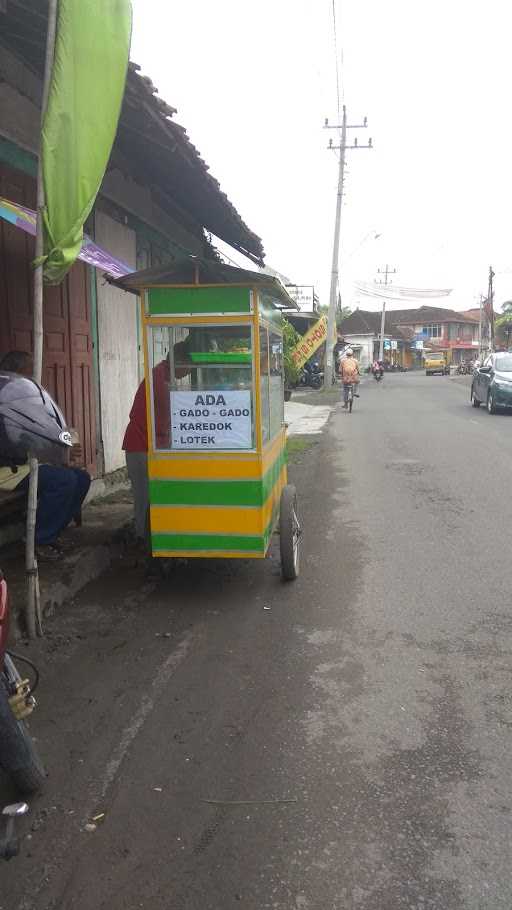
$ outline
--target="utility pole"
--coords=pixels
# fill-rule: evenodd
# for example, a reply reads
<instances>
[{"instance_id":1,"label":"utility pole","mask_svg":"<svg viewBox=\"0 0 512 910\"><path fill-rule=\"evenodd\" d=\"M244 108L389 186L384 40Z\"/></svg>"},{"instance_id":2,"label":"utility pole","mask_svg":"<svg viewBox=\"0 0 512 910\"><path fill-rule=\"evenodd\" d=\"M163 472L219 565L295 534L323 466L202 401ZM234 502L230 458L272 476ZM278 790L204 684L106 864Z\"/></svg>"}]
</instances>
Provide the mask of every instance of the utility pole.
<instances>
[{"instance_id":1,"label":"utility pole","mask_svg":"<svg viewBox=\"0 0 512 910\"><path fill-rule=\"evenodd\" d=\"M483 329L483 306L484 296L480 294L479 320L479 359L480 363L482 362L483 348L483 341L482 337Z\"/></svg>"},{"instance_id":2,"label":"utility pole","mask_svg":"<svg viewBox=\"0 0 512 910\"><path fill-rule=\"evenodd\" d=\"M488 286L488 308L489 330L489 344L491 354L494 350L495 345L494 330L494 290L493 281L495 274L491 266L489 267Z\"/></svg>"},{"instance_id":3,"label":"utility pole","mask_svg":"<svg viewBox=\"0 0 512 910\"><path fill-rule=\"evenodd\" d=\"M380 333L379 350L379 361L383 361L385 325L385 313L386 301L384 298L382 308ZM384 269L378 269L378 274L384 275L384 280L380 279L376 282L386 287L391 283L389 280L389 275L396 274L396 268L390 269L387 263Z\"/></svg>"},{"instance_id":4,"label":"utility pole","mask_svg":"<svg viewBox=\"0 0 512 910\"><path fill-rule=\"evenodd\" d=\"M347 130L367 128L367 118L365 117L362 124L348 125L347 121L346 106L343 105L342 124L330 125L326 118L324 128L341 130L340 143L337 147L330 139L328 148L339 151L339 164L336 209L330 289L327 332L324 386L324 391L332 388L334 333L335 335L337 292L338 287L341 211L343 195L346 151L352 149L372 148L372 141L370 137L367 145L359 145L356 137L352 145L347 145Z\"/></svg>"}]
</instances>

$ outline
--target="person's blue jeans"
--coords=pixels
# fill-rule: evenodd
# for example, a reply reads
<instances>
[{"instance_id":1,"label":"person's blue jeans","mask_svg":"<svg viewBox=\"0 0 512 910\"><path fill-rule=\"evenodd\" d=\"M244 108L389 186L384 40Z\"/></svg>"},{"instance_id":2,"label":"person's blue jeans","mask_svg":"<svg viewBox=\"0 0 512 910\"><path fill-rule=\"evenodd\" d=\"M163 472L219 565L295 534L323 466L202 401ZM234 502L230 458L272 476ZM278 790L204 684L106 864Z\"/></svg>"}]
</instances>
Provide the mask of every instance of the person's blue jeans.
<instances>
[{"instance_id":1,"label":"person's blue jeans","mask_svg":"<svg viewBox=\"0 0 512 910\"><path fill-rule=\"evenodd\" d=\"M89 489L91 481L90 475L82 469L58 467L47 465L40 465L38 479L38 503L37 507L35 539L36 545L46 545L55 543L59 535L79 512ZM28 491L29 479L27 476L19 485L17 489Z\"/></svg>"}]
</instances>

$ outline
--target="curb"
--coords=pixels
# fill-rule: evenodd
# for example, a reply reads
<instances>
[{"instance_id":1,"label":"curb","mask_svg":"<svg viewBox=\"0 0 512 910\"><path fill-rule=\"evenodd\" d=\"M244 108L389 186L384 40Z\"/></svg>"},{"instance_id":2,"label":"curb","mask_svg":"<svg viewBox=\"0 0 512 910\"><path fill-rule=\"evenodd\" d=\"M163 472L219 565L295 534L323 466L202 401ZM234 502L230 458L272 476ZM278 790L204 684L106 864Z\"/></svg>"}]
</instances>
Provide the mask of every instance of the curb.
<instances>
[{"instance_id":1,"label":"curb","mask_svg":"<svg viewBox=\"0 0 512 910\"><path fill-rule=\"evenodd\" d=\"M116 543L109 544L99 544L95 546L85 547L75 555L66 557L59 565L59 580L47 582L40 580L41 613L43 618L53 615L57 609L75 597L86 585L100 577L123 552L123 543ZM23 617L23 606L25 595L25 582L9 584L12 608L11 615L11 633L14 640L26 638Z\"/></svg>"},{"instance_id":2,"label":"curb","mask_svg":"<svg viewBox=\"0 0 512 910\"><path fill-rule=\"evenodd\" d=\"M53 615L57 609L74 598L86 585L100 577L123 552L123 543L114 542L110 544L100 544L82 548L78 553L66 557L62 562L58 580L46 582L42 579L40 585L41 612L43 619ZM25 582L9 583L12 609L11 616L11 633L15 641L25 638L22 606L25 593Z\"/></svg>"},{"instance_id":3,"label":"curb","mask_svg":"<svg viewBox=\"0 0 512 910\"><path fill-rule=\"evenodd\" d=\"M90 582L95 580L107 570L113 561L121 555L123 549L121 544L114 543L110 545L105 544L83 548L77 555L67 559L63 569L62 579L41 588L41 609L43 617L52 615L56 609L75 596Z\"/></svg>"}]
</instances>

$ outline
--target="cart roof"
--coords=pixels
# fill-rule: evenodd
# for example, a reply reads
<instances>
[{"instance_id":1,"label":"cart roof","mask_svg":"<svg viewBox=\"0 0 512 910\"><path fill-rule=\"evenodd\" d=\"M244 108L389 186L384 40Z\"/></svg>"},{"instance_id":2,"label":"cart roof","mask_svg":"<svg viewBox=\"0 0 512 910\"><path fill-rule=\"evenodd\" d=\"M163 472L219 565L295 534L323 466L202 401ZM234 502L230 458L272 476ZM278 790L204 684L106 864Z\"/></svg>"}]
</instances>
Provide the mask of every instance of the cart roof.
<instances>
[{"instance_id":1,"label":"cart roof","mask_svg":"<svg viewBox=\"0 0 512 910\"><path fill-rule=\"evenodd\" d=\"M110 283L125 290L137 293L148 287L168 287L186 285L245 285L267 291L273 298L273 304L279 309L299 309L297 303L292 299L279 279L263 272L257 272L227 265L222 262L190 256L165 265L134 272L117 279L112 279L105 276Z\"/></svg>"}]
</instances>

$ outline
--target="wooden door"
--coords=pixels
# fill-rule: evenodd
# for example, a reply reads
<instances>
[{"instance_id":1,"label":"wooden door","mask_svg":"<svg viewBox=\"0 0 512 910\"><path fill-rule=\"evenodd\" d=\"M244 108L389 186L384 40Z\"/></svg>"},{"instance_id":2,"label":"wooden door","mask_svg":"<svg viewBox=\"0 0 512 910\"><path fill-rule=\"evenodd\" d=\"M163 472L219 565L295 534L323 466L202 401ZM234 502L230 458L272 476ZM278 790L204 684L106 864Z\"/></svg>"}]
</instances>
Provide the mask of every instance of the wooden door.
<instances>
[{"instance_id":1,"label":"wooden door","mask_svg":"<svg viewBox=\"0 0 512 910\"><path fill-rule=\"evenodd\" d=\"M96 435L95 400L90 304L87 267L81 262L76 262L66 278L69 321L69 350L71 377L71 387L70 422L78 429L84 451L85 461L92 474L96 467Z\"/></svg>"},{"instance_id":2,"label":"wooden door","mask_svg":"<svg viewBox=\"0 0 512 910\"><path fill-rule=\"evenodd\" d=\"M67 423L79 431L85 458L85 465L93 476L96 470L96 444L95 399L93 381L93 350L87 275L87 267L81 262L76 262L60 286L44 288L44 316L43 384L54 397L65 415ZM0 219L0 356L10 350L33 351L32 314L32 300L33 288L31 262L34 257L34 238ZM33 208L35 204L35 181L26 175L0 164L0 195L10 200Z\"/></svg>"},{"instance_id":3,"label":"wooden door","mask_svg":"<svg viewBox=\"0 0 512 910\"><path fill-rule=\"evenodd\" d=\"M61 408L68 422L73 426L71 410L72 397L71 392L70 374L71 370L69 343L69 313L66 283L66 279L60 286L46 287L44 293L44 310L43 317L44 333L43 374L42 378L43 384L53 396Z\"/></svg>"},{"instance_id":4,"label":"wooden door","mask_svg":"<svg viewBox=\"0 0 512 910\"><path fill-rule=\"evenodd\" d=\"M30 263L34 255L34 239L19 229L0 219L0 353L4 354L11 349L32 351L32 277ZM30 207L35 206L35 182L25 175L0 164L0 195L16 203Z\"/></svg>"}]
</instances>

